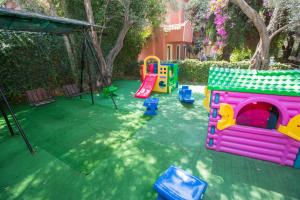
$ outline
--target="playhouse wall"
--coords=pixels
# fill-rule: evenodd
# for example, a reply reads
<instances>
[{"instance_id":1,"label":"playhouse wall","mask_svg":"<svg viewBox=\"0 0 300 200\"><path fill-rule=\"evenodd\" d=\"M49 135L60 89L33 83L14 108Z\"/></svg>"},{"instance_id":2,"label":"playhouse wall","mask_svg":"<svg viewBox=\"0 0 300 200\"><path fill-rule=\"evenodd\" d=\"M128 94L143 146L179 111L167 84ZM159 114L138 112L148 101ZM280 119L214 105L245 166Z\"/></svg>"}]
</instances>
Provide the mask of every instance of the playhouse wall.
<instances>
[{"instance_id":1,"label":"playhouse wall","mask_svg":"<svg viewBox=\"0 0 300 200\"><path fill-rule=\"evenodd\" d=\"M280 120L285 126L291 118L300 113L300 97L293 97L270 95L232 92L218 91L212 91L212 98L208 128L207 141L206 146L210 149L239 155L264 160L274 162L282 165L293 166L300 148L300 142L297 141L275 130L271 130L260 128L251 127L236 125L228 128L221 131L216 128L218 120L220 120L220 116L213 113L219 113L220 103L227 103L232 105L236 116L239 110L250 102L259 101L270 103L277 107L281 116Z\"/></svg>"}]
</instances>

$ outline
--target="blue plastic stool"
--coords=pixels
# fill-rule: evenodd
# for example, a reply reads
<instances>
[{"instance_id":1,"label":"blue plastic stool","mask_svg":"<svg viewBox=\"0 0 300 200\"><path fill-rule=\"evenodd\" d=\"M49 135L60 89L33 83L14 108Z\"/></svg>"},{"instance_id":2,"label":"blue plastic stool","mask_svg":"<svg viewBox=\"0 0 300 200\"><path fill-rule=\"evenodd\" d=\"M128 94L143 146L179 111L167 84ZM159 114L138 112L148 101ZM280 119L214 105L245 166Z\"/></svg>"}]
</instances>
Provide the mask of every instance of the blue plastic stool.
<instances>
[{"instance_id":1,"label":"blue plastic stool","mask_svg":"<svg viewBox=\"0 0 300 200\"><path fill-rule=\"evenodd\" d=\"M188 88L190 87L188 86L184 86L186 85L182 86L179 90L178 95L180 101L184 103L193 104L195 100L192 96L192 90Z\"/></svg>"},{"instance_id":2,"label":"blue plastic stool","mask_svg":"<svg viewBox=\"0 0 300 200\"><path fill-rule=\"evenodd\" d=\"M157 199L160 200L202 200L207 187L207 183L181 169L174 166L171 166L158 178L153 187L157 191L158 195Z\"/></svg>"},{"instance_id":3,"label":"blue plastic stool","mask_svg":"<svg viewBox=\"0 0 300 200\"><path fill-rule=\"evenodd\" d=\"M147 107L146 108L146 112L145 110L144 115L146 115L153 116L157 114L156 110L158 109L158 105L159 99L157 98L147 98L144 102L143 106Z\"/></svg>"}]
</instances>

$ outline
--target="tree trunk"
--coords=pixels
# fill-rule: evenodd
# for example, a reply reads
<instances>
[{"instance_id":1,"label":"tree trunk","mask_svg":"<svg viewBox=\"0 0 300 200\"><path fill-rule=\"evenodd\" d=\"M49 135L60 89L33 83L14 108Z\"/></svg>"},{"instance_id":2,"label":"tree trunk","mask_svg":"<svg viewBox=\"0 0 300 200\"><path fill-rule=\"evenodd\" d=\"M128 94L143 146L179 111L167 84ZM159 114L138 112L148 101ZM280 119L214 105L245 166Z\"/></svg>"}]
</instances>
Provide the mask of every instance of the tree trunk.
<instances>
[{"instance_id":1,"label":"tree trunk","mask_svg":"<svg viewBox=\"0 0 300 200\"><path fill-rule=\"evenodd\" d=\"M269 57L269 53L270 43L271 40L268 35L268 31L266 26L263 20L257 12L252 8L243 0L230 0L233 4L237 5L243 12L254 24L259 34L260 38L260 42L251 60L251 68L258 69L264 69L268 67L270 59Z\"/></svg>"},{"instance_id":2,"label":"tree trunk","mask_svg":"<svg viewBox=\"0 0 300 200\"><path fill-rule=\"evenodd\" d=\"M251 68L256 69L267 69L269 65L270 58L269 58L270 40L268 36L266 34L266 36L260 39L259 45L258 45L254 54L252 58L251 59Z\"/></svg>"},{"instance_id":3,"label":"tree trunk","mask_svg":"<svg viewBox=\"0 0 300 200\"><path fill-rule=\"evenodd\" d=\"M127 33L131 27L132 23L133 22L128 21L124 21L124 23L122 29L119 34L116 42L114 47L110 52L107 57L108 74L107 74L109 81L110 82L111 82L113 70L113 63L119 53L123 47L124 43L124 39L125 39Z\"/></svg>"},{"instance_id":4,"label":"tree trunk","mask_svg":"<svg viewBox=\"0 0 300 200\"><path fill-rule=\"evenodd\" d=\"M91 27L91 32L93 47L94 47L96 51L96 55L99 62L101 66L100 66L99 70L102 75L103 75L105 79L107 75L107 65L100 45L101 45L98 40L98 36L96 31L95 31L94 27ZM92 7L91 2L91 0L84 0L84 4L86 13L87 19L90 24L95 24Z\"/></svg>"},{"instance_id":5,"label":"tree trunk","mask_svg":"<svg viewBox=\"0 0 300 200\"><path fill-rule=\"evenodd\" d=\"M130 1L126 1L122 6L124 7L124 21L123 26L114 45L114 46L110 51L108 55L104 58L103 52L101 48L101 44L98 39L97 33L94 29L92 26L91 28L92 37L93 41L93 45L96 50L98 59L102 67L100 70L106 80L106 86L111 84L112 82L113 64L117 56L123 47L124 40L126 36L127 33L133 24L133 22L130 18ZM95 24L92 7L91 4L91 0L84 0L84 4L87 17L89 23L94 24Z\"/></svg>"}]
</instances>

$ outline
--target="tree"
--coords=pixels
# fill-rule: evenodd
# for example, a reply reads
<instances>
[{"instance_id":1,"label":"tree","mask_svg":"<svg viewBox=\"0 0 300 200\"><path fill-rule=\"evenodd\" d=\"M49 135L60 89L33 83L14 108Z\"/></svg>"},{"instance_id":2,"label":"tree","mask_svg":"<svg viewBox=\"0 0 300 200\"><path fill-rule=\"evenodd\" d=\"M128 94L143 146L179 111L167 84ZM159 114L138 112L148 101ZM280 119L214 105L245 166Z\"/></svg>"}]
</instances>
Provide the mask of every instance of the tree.
<instances>
[{"instance_id":1,"label":"tree","mask_svg":"<svg viewBox=\"0 0 300 200\"><path fill-rule=\"evenodd\" d=\"M195 0L191 0L188 2L188 6L186 12L186 17L192 24L193 29L194 33L193 42L194 46L191 50L193 54L197 55L203 47L204 46L205 36L205 27L207 19L206 18L209 4L209 0L201 0L203 1Z\"/></svg>"},{"instance_id":2,"label":"tree","mask_svg":"<svg viewBox=\"0 0 300 200\"><path fill-rule=\"evenodd\" d=\"M109 85L111 84L114 62L124 45L124 40L129 30L134 26L145 26L161 22L160 17L163 12L164 5L162 0L110 0L84 0L84 5L86 13L87 19L90 23L94 24L96 23L104 27L97 31L92 26L91 30L92 42L97 54L97 58L101 66L100 70L107 81L104 82ZM115 35L115 41L111 41L111 49L105 52L103 46L103 34L108 34ZM95 17L93 8L97 8L96 15ZM98 5L93 7L92 4Z\"/></svg>"},{"instance_id":3,"label":"tree","mask_svg":"<svg viewBox=\"0 0 300 200\"><path fill-rule=\"evenodd\" d=\"M258 69L264 69L268 67L270 59L269 58L270 45L274 37L283 31L284 31L297 26L300 26L300 18L299 14L300 2L299 0L294 0L286 1L288 0L265 1L265 6L270 7L268 8L272 9L272 14L268 24L265 23L265 19L244 0L228 0L240 8L243 12L253 23L257 30L259 34L260 39L255 52L251 60L251 67Z\"/></svg>"}]
</instances>

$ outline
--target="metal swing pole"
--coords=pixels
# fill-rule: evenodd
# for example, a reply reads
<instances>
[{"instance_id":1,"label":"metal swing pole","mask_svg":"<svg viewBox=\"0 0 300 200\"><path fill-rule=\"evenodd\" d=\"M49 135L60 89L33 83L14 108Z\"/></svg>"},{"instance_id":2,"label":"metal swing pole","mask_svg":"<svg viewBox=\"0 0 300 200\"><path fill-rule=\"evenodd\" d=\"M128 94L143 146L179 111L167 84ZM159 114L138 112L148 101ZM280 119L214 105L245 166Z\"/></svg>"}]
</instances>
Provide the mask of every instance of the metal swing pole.
<instances>
[{"instance_id":1,"label":"metal swing pole","mask_svg":"<svg viewBox=\"0 0 300 200\"><path fill-rule=\"evenodd\" d=\"M98 60L93 49L89 36L88 37L87 35L86 40L87 45L92 53L93 56L96 61L96 63L99 69L101 65L100 64L98 61ZM118 110L118 108L116 104L115 100L111 92L109 90L109 95L111 98L113 103L116 110ZM105 85L109 85L107 83L107 81L103 76L102 72L100 70L100 74L101 78L105 83Z\"/></svg>"},{"instance_id":2,"label":"metal swing pole","mask_svg":"<svg viewBox=\"0 0 300 200\"><path fill-rule=\"evenodd\" d=\"M94 98L92 86L92 82L91 77L90 68L88 64L86 48L87 46L87 39L85 34L84 41L83 58L83 63L86 68L87 68L88 77L89 81L88 79L90 91L92 102L93 105L94 103Z\"/></svg>"},{"instance_id":3,"label":"metal swing pole","mask_svg":"<svg viewBox=\"0 0 300 200\"><path fill-rule=\"evenodd\" d=\"M13 136L15 135L14 131L9 120L4 108L3 105L2 106L0 102L0 109L1 113L4 118L8 128L10 132L10 135Z\"/></svg>"},{"instance_id":4,"label":"metal swing pole","mask_svg":"<svg viewBox=\"0 0 300 200\"><path fill-rule=\"evenodd\" d=\"M36 153L35 152L28 139L17 118L16 117L5 96L0 87L0 95L4 103L13 119L21 135L27 146L27 147L31 153L32 154ZM1 110L2 112L2 109Z\"/></svg>"},{"instance_id":5,"label":"metal swing pole","mask_svg":"<svg viewBox=\"0 0 300 200\"><path fill-rule=\"evenodd\" d=\"M84 92L83 91L83 78L84 64L84 57L85 45L83 41L83 45L81 55L82 53L81 58L81 65L80 80L80 93ZM82 98L81 94L80 96L80 100Z\"/></svg>"}]
</instances>

